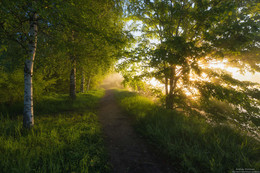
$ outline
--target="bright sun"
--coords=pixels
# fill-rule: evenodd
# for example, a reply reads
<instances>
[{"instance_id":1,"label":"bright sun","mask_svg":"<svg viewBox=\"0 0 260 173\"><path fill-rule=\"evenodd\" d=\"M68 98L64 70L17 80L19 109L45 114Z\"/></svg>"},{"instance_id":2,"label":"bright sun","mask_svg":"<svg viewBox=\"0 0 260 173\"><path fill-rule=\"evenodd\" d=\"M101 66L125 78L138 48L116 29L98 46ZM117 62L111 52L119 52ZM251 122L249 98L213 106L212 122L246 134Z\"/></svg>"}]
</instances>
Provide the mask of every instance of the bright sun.
<instances>
[{"instance_id":1,"label":"bright sun","mask_svg":"<svg viewBox=\"0 0 260 173\"><path fill-rule=\"evenodd\" d=\"M202 63L201 61L201 67L204 68L215 69L219 69L224 70L230 73L235 79L242 80L242 81L245 80L249 81L256 82L260 83L260 73L256 73L254 74L250 72L246 71L243 75L239 72L239 68L232 67L227 65L229 61L225 60L219 61L221 60L217 61L210 61L212 62ZM210 81L210 79L206 73L203 73L199 76L195 74L191 73L190 76L190 80L193 81L199 80L202 81ZM165 90L165 86L155 78L153 77L152 79L147 81L148 84L155 88L159 88L163 91ZM188 90L189 89L184 89L185 92L187 96L192 98L195 99L196 99L199 94L199 93L195 88L191 88Z\"/></svg>"}]
</instances>

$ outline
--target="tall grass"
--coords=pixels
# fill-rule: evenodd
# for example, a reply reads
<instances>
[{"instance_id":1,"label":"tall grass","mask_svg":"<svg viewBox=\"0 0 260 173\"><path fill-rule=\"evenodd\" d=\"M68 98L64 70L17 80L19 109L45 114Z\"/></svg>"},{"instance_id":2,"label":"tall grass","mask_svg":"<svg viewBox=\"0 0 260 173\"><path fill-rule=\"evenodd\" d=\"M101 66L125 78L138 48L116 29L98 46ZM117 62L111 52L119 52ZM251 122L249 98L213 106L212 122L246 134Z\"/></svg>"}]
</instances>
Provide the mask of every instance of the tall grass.
<instances>
[{"instance_id":1,"label":"tall grass","mask_svg":"<svg viewBox=\"0 0 260 173\"><path fill-rule=\"evenodd\" d=\"M178 173L185 173L189 172L196 173L207 173L211 172L218 173L231 172L239 168L249 168L259 170L260 168L260 144L253 139L242 134L238 131L226 126L214 126L210 125L203 119L197 116L192 115L188 116L175 111L165 109L156 105L148 99L126 91L119 91L115 91L117 100L118 100L122 108L130 115L135 116L136 122L137 130L148 138L150 142L168 157Z\"/></svg>"},{"instance_id":2,"label":"tall grass","mask_svg":"<svg viewBox=\"0 0 260 173\"><path fill-rule=\"evenodd\" d=\"M92 91L86 94L79 94L76 100L73 102L64 95L46 96L36 104L35 125L32 129L28 130L22 127L22 116L18 115L14 118L8 118L4 114L0 118L0 172L6 173L13 172L79 172L109 172L110 167L107 161L107 156L104 147L99 124L96 116L97 104L99 100L103 95L104 91Z\"/></svg>"}]
</instances>

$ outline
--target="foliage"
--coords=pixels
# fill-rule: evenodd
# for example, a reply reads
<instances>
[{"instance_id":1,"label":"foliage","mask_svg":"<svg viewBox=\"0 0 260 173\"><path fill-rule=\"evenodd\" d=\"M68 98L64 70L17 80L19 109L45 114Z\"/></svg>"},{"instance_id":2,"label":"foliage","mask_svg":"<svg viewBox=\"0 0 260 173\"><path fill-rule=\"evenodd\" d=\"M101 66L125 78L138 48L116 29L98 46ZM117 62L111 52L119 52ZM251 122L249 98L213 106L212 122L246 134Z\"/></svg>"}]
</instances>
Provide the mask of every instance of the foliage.
<instances>
[{"instance_id":1,"label":"foliage","mask_svg":"<svg viewBox=\"0 0 260 173\"><path fill-rule=\"evenodd\" d=\"M166 94L161 99L166 107L172 109L180 108L186 111L190 111L195 108L208 113L212 113L212 107L216 106L212 100L217 100L228 106L234 114L230 115L226 114L225 117L234 119L247 119L247 124L250 124L252 119L259 119L260 106L258 97L259 89L259 84L235 79L228 73L224 70L208 67L212 63L222 63L227 67L236 67L242 72L248 71L255 72L259 71L259 15L256 11L259 7L259 3L254 0L245 1L243 0L235 1L231 0L223 1L205 0L201 1L195 0L184 1L158 0L151 1L135 0L131 0L126 2L128 6L126 17L142 24L135 30L141 31L142 35L136 39L138 44L135 49L129 49L118 69L124 74L126 74L126 80L133 79L156 78L159 82L165 86L164 93ZM217 115L219 111L216 110L213 114ZM186 94L191 93L192 97Z\"/></svg>"},{"instance_id":2,"label":"foliage","mask_svg":"<svg viewBox=\"0 0 260 173\"><path fill-rule=\"evenodd\" d=\"M191 115L183 115L182 113L171 110L167 110L152 103L149 99L141 97L133 93L126 91L115 91L117 99L123 109L131 116L135 116L138 132L147 137L152 144L161 152L169 158L177 173L178 172L230 172L238 168L253 168L258 171L260 162L258 156L260 152L259 149L260 145L259 142L230 127L221 125L211 125L199 116Z\"/></svg>"},{"instance_id":3,"label":"foliage","mask_svg":"<svg viewBox=\"0 0 260 173\"><path fill-rule=\"evenodd\" d=\"M23 77L22 73L25 59L28 59L29 27L30 16L29 12L33 11L37 12L38 16L37 24L39 29L38 36L38 42L34 68L33 83L35 101L46 94L55 93L60 93L64 94L69 92L69 77L72 66L71 59L72 55L76 60L77 76L76 81L77 85L81 84L82 74L86 79L85 87L88 85L94 89L103 78L105 74L109 73L116 60L120 55L123 48L127 43L128 36L123 31L122 8L121 1L98 1L91 0L85 1L81 0L73 1L62 1L58 0L46 1L34 1L22 0L18 2L14 0L9 1L3 0L0 7L0 61L1 79L0 84L2 100L0 102L11 104L22 99L23 85ZM77 93L81 90L77 87Z\"/></svg>"},{"instance_id":4,"label":"foliage","mask_svg":"<svg viewBox=\"0 0 260 173\"><path fill-rule=\"evenodd\" d=\"M0 75L0 95L1 99L0 103L2 103L7 102L12 103L16 101L21 101L23 98L23 88L21 87L23 84L23 73L18 71L14 71L16 72L10 73L12 74L3 72Z\"/></svg>"},{"instance_id":5,"label":"foliage","mask_svg":"<svg viewBox=\"0 0 260 173\"><path fill-rule=\"evenodd\" d=\"M69 99L67 95L61 95L47 96L43 98L37 103L36 112L37 117L34 128L30 129L23 129L21 119L21 115L12 118L8 118L3 113L0 119L0 168L1 172L86 172L109 172L110 168L107 161L107 156L105 151L99 124L97 119L96 112L97 104L100 98L103 96L104 92L99 90L100 91L91 91L86 94L81 94L73 104Z\"/></svg>"}]
</instances>

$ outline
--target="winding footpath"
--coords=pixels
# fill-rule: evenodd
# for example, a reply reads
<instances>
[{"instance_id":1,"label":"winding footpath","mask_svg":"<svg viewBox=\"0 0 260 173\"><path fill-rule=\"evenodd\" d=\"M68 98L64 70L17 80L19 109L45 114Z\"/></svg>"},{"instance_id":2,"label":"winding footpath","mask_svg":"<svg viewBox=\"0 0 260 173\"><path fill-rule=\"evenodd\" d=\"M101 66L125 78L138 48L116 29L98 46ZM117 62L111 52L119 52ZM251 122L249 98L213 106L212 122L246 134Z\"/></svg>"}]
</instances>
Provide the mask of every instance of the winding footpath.
<instances>
[{"instance_id":1,"label":"winding footpath","mask_svg":"<svg viewBox=\"0 0 260 173\"><path fill-rule=\"evenodd\" d=\"M150 147L147 148L145 141L139 136L135 132L132 126L132 120L121 111L115 100L113 90L106 90L106 93L100 104L99 114L99 120L102 126L105 140L106 147L109 152L110 159L113 169L113 173L167 173L173 172L152 152Z\"/></svg>"}]
</instances>

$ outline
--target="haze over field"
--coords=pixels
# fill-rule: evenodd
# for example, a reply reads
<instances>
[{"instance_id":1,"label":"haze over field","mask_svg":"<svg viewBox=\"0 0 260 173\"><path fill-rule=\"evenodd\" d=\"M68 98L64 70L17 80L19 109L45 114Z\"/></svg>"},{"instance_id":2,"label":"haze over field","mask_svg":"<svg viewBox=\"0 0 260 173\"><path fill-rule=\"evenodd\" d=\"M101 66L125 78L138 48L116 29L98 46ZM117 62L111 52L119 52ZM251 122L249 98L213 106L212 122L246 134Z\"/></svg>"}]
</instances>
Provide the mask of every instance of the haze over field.
<instances>
[{"instance_id":1,"label":"haze over field","mask_svg":"<svg viewBox=\"0 0 260 173\"><path fill-rule=\"evenodd\" d=\"M114 73L107 75L100 86L100 87L105 89L120 88L122 89L123 88L122 81L123 83L123 79L122 75L121 75L118 73Z\"/></svg>"}]
</instances>

